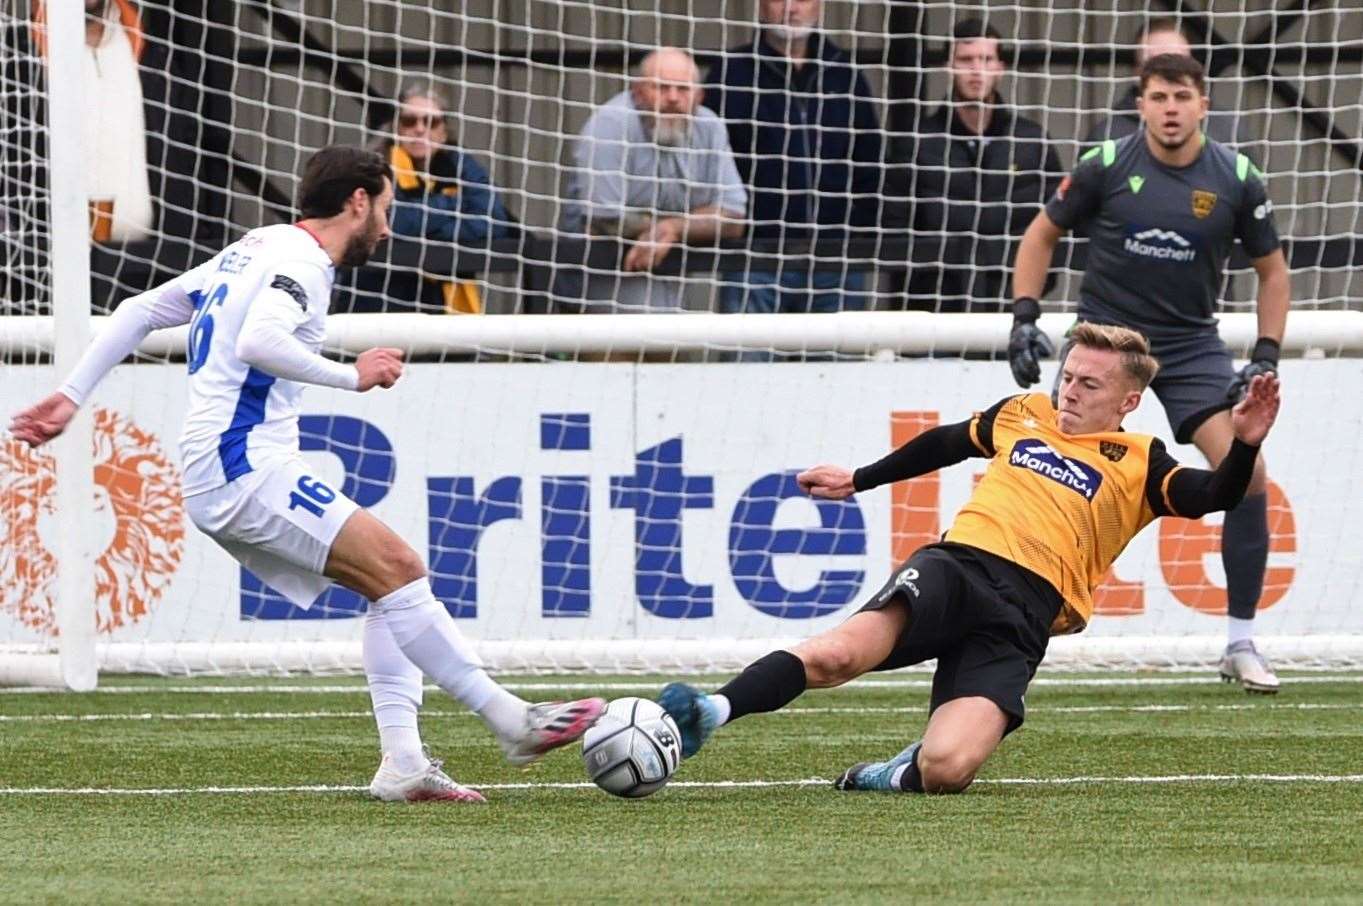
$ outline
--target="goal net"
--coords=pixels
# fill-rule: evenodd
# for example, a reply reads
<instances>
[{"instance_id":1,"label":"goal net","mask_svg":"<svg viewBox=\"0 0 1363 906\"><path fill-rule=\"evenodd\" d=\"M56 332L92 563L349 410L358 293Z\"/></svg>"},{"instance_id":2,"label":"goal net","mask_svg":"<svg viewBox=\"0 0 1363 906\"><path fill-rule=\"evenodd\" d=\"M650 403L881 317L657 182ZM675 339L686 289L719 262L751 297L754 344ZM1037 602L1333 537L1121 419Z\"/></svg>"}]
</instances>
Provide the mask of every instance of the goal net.
<instances>
[{"instance_id":1,"label":"goal net","mask_svg":"<svg viewBox=\"0 0 1363 906\"><path fill-rule=\"evenodd\" d=\"M370 508L426 556L435 593L498 670L722 670L844 620L913 549L939 536L970 492L983 460L837 503L803 498L793 476L812 463L866 464L930 426L959 420L1017 390L1006 364L1008 274L1021 232L1090 142L1131 127L1128 94L1149 16L1110 2L1072 9L1013 3L816 2L801 66L772 48L805 33L796 13L775 22L781 3L686 0L649 4L290 0L236 4L189 0L88 0L85 17L61 4L11 0L0 6L0 351L0 408L8 415L49 393L117 302L173 276L259 225L290 221L302 161L329 142L375 146L395 164L394 238L368 266L339 274L327 342L339 357L379 344L404 347L412 363L398 388L361 395L311 388L305 396L302 453L324 481ZM194 529L180 503L177 439L185 404L184 330L170 330L108 376L63 445L31 450L0 434L0 682L72 681L81 666L111 671L356 670L362 599L333 587L307 609L295 608ZM1236 0L1173 20L1210 74L1209 136L1236 144L1264 174L1293 275L1281 422L1268 444L1271 544L1257 633L1270 658L1302 667L1359 663L1363 617L1355 606L1363 560L1350 532L1361 418L1360 169L1363 165L1363 19L1335 5L1280 10L1268 0ZM1054 642L1050 660L1071 666L1208 664L1224 645L1226 596L1218 516L1154 524L1118 560L1086 633ZM1253 271L1237 248L1224 289L1222 334L1239 357L1255 339ZM1070 323L1084 257L1083 240L1061 244L1041 325L1058 340ZM999 60L953 62L949 36L971 18L1001 35ZM996 91L990 122L973 137L952 98L971 84ZM689 51L705 88L696 112L675 83L663 45ZM1150 397L1126 426L1165 437L1177 458L1198 464ZM639 117L640 98L671 92L657 118Z\"/></svg>"}]
</instances>

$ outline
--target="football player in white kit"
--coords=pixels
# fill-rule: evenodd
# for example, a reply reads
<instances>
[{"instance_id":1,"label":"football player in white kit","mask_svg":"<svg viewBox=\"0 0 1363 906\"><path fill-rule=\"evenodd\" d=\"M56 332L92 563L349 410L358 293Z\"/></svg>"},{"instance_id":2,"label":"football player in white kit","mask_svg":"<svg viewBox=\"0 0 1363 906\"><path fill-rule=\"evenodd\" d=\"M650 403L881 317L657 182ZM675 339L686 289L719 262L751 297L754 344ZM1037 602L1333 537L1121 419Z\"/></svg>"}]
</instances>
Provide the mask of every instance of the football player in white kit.
<instances>
[{"instance_id":1,"label":"football player in white kit","mask_svg":"<svg viewBox=\"0 0 1363 906\"><path fill-rule=\"evenodd\" d=\"M299 192L300 222L255 229L204 264L120 305L57 392L14 416L10 429L14 437L35 447L60 434L106 372L131 354L150 331L188 323L189 404L181 440L186 510L197 527L270 586L305 609L333 580L371 601L363 629L363 659L383 754L369 792L382 801L484 801L480 792L454 782L424 750L418 728L423 673L485 720L513 764L522 765L578 738L597 720L606 703L597 697L566 703L528 704L494 682L431 589L422 558L383 522L313 476L299 452L298 421L303 385L314 384L363 392L393 386L403 372L401 349L371 348L351 366L320 356L335 268L362 265L389 234L388 212L393 196L390 170L380 154L333 145L316 152L307 163Z\"/></svg>"}]
</instances>

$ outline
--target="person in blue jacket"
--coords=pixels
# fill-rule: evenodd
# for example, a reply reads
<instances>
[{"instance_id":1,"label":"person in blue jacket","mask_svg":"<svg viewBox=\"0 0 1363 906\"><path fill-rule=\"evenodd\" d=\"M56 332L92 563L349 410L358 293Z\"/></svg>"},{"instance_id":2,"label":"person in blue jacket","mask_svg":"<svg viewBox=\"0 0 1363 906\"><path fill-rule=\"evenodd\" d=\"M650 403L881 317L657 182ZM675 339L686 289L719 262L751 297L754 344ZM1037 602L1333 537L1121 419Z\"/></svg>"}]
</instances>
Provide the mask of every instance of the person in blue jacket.
<instances>
[{"instance_id":1,"label":"person in blue jacket","mask_svg":"<svg viewBox=\"0 0 1363 906\"><path fill-rule=\"evenodd\" d=\"M758 30L753 43L729 49L707 74L705 103L725 120L739 173L750 189L753 239L848 239L862 229L869 238L879 224L882 181L882 137L867 79L858 72L849 53L819 31L821 0L758 0ZM852 271L836 259L813 265L792 262L775 272L757 268L725 274L719 304L727 312L822 312L866 308L865 272Z\"/></svg>"},{"instance_id":2,"label":"person in blue jacket","mask_svg":"<svg viewBox=\"0 0 1363 906\"><path fill-rule=\"evenodd\" d=\"M399 94L396 115L375 148L387 158L393 171L394 189L391 229L394 235L476 247L485 246L490 240L516 237L520 230L495 190L483 165L450 143L445 103L438 89L426 82L409 83ZM394 267L385 270L357 269L357 290L375 295L358 297L350 311L412 311L459 313L481 313L484 307L480 285L470 274L459 274L460 280Z\"/></svg>"}]
</instances>

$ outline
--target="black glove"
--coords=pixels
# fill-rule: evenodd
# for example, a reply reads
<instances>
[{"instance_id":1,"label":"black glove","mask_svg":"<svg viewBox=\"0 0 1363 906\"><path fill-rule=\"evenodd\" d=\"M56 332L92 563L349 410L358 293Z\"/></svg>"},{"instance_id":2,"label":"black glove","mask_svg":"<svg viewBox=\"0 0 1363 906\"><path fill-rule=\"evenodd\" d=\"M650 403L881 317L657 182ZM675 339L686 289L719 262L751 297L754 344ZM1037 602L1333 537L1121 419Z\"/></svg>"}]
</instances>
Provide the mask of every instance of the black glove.
<instances>
[{"instance_id":1,"label":"black glove","mask_svg":"<svg viewBox=\"0 0 1363 906\"><path fill-rule=\"evenodd\" d=\"M1027 388L1040 381L1041 375L1039 359L1052 355L1056 352L1049 338L1035 324L1040 315L1040 307L1036 298L1022 297L1014 301L1014 319L1008 346L1008 359L1015 380L1020 387Z\"/></svg>"},{"instance_id":2,"label":"black glove","mask_svg":"<svg viewBox=\"0 0 1363 906\"><path fill-rule=\"evenodd\" d=\"M1251 353L1250 360L1238 373L1227 389L1227 399L1233 403L1237 403L1246 395L1252 377L1262 374L1276 373L1280 354L1280 342L1267 337L1260 337L1256 342Z\"/></svg>"}]
</instances>

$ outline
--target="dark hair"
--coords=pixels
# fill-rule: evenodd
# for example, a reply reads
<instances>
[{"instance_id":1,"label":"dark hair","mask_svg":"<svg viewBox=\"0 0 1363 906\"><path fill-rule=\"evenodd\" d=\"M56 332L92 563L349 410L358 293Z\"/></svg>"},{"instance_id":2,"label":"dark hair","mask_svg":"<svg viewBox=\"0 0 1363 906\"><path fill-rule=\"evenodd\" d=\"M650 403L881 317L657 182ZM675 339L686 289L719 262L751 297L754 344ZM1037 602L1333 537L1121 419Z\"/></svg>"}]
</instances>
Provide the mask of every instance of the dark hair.
<instances>
[{"instance_id":1,"label":"dark hair","mask_svg":"<svg viewBox=\"0 0 1363 906\"><path fill-rule=\"evenodd\" d=\"M988 39L1001 40L1001 36L993 26L988 24L985 20L978 18L969 18L959 22L954 26L952 34L953 41L972 40L988 38Z\"/></svg>"},{"instance_id":2,"label":"dark hair","mask_svg":"<svg viewBox=\"0 0 1363 906\"><path fill-rule=\"evenodd\" d=\"M1006 63L1010 62L1007 49L998 31L984 19L971 17L957 22L952 31L952 44L967 41L986 39L991 39L999 42L999 57Z\"/></svg>"},{"instance_id":3,"label":"dark hair","mask_svg":"<svg viewBox=\"0 0 1363 906\"><path fill-rule=\"evenodd\" d=\"M1177 84L1188 82L1198 90L1199 94L1205 94L1205 75L1202 65L1191 57L1175 53L1166 53L1151 57L1142 64L1138 72L1139 90L1143 93L1150 78L1155 77Z\"/></svg>"},{"instance_id":4,"label":"dark hair","mask_svg":"<svg viewBox=\"0 0 1363 906\"><path fill-rule=\"evenodd\" d=\"M390 178L390 169L384 157L375 151L347 146L333 145L318 150L307 162L298 192L298 205L302 219L333 217L343 211L346 201L356 189L362 189L372 197L382 194L385 179Z\"/></svg>"}]
</instances>

